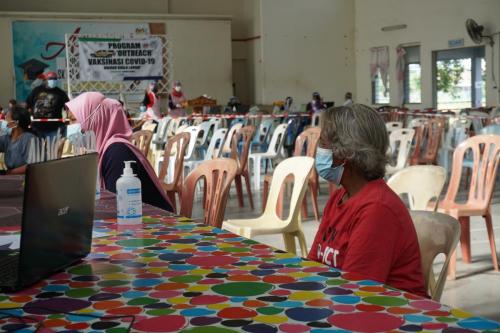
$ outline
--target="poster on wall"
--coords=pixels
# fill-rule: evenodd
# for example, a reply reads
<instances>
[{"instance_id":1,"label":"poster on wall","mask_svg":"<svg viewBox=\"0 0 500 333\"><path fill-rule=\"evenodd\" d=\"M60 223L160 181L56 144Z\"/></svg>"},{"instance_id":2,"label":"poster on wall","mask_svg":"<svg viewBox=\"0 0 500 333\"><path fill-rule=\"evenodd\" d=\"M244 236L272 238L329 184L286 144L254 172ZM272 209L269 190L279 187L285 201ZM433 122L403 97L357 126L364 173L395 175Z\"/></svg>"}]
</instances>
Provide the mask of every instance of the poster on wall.
<instances>
[{"instance_id":1,"label":"poster on wall","mask_svg":"<svg viewBox=\"0 0 500 333\"><path fill-rule=\"evenodd\" d=\"M65 77L66 64L65 41L65 34L90 34L141 35L150 35L150 25L146 23L94 22L77 21L73 22L65 21L13 21L12 25L13 43L13 62L15 77L16 99L21 102L25 101L32 88L39 83L38 76L45 71L56 71L60 78L59 86Z\"/></svg>"},{"instance_id":2,"label":"poster on wall","mask_svg":"<svg viewBox=\"0 0 500 333\"><path fill-rule=\"evenodd\" d=\"M82 37L78 38L79 55L80 77L80 81L112 81L137 80L160 80L163 75L162 50L162 40L158 37L150 37L146 36L141 38L86 38Z\"/></svg>"}]
</instances>

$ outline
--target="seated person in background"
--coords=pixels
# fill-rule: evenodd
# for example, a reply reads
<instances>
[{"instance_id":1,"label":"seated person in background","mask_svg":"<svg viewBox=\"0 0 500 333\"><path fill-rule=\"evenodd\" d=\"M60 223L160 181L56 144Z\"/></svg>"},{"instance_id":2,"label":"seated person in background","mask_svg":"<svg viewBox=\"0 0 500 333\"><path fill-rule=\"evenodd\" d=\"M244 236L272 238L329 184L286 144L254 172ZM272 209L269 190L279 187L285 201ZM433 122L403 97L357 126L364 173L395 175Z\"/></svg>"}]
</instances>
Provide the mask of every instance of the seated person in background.
<instances>
[{"instance_id":1,"label":"seated person in background","mask_svg":"<svg viewBox=\"0 0 500 333\"><path fill-rule=\"evenodd\" d=\"M351 106L353 103L352 97L352 93L351 92L347 92L345 95L345 100L343 106Z\"/></svg>"},{"instance_id":2,"label":"seated person in background","mask_svg":"<svg viewBox=\"0 0 500 333\"><path fill-rule=\"evenodd\" d=\"M145 95L141 107L145 107L140 111L144 111L143 116L145 119L149 119L158 120L162 118L162 115L160 111L160 99L158 95L158 88L156 82L151 82L145 92Z\"/></svg>"},{"instance_id":3,"label":"seated person in background","mask_svg":"<svg viewBox=\"0 0 500 333\"><path fill-rule=\"evenodd\" d=\"M112 192L116 193L116 182L123 172L124 166L124 161L136 161L132 165L134 172L141 181L142 189L142 200L146 203L168 211L174 211L152 167L143 154L129 141L132 134L132 131L122 107L119 101L108 98L97 92L88 92L80 95L66 104L70 120L81 124L81 131L94 131L96 138L96 148L99 155L99 169L101 180L101 187Z\"/></svg>"},{"instance_id":4,"label":"seated person in background","mask_svg":"<svg viewBox=\"0 0 500 333\"><path fill-rule=\"evenodd\" d=\"M326 109L326 107L321 96L320 96L319 92L313 92L312 97L312 101L308 103L307 107L307 111L315 112L320 111L322 111Z\"/></svg>"},{"instance_id":5,"label":"seated person in background","mask_svg":"<svg viewBox=\"0 0 500 333\"><path fill-rule=\"evenodd\" d=\"M31 140L35 136L30 131L31 118L27 109L15 106L7 112L5 121L7 124L7 134L0 136L0 152L5 154L5 164L7 168L7 174L23 174L25 173L28 160L29 149Z\"/></svg>"},{"instance_id":6,"label":"seated person in background","mask_svg":"<svg viewBox=\"0 0 500 333\"><path fill-rule=\"evenodd\" d=\"M187 114L185 109L183 105L187 102L187 98L183 91L182 86L180 81L176 80L173 85L172 91L169 95L168 103L169 111L170 116L175 117L185 117Z\"/></svg>"},{"instance_id":7,"label":"seated person in background","mask_svg":"<svg viewBox=\"0 0 500 333\"><path fill-rule=\"evenodd\" d=\"M17 101L14 99L10 99L8 102L8 108L11 109L12 109L17 106Z\"/></svg>"},{"instance_id":8,"label":"seated person in background","mask_svg":"<svg viewBox=\"0 0 500 333\"><path fill-rule=\"evenodd\" d=\"M316 157L316 167L319 175L330 182L342 187L332 193L324 211L322 220L309 254L308 258L357 275L363 278L377 281L427 298L421 266L420 251L415 229L408 211L399 197L388 187L383 178L387 161L386 152L389 144L385 123L375 110L365 105L354 104L350 106L345 106L328 109L322 115L322 133Z\"/></svg>"},{"instance_id":9,"label":"seated person in background","mask_svg":"<svg viewBox=\"0 0 500 333\"><path fill-rule=\"evenodd\" d=\"M234 96L231 96L229 100L225 109L225 112L228 113L234 113L238 112L239 107L241 106L241 102L240 102L238 97Z\"/></svg>"}]
</instances>

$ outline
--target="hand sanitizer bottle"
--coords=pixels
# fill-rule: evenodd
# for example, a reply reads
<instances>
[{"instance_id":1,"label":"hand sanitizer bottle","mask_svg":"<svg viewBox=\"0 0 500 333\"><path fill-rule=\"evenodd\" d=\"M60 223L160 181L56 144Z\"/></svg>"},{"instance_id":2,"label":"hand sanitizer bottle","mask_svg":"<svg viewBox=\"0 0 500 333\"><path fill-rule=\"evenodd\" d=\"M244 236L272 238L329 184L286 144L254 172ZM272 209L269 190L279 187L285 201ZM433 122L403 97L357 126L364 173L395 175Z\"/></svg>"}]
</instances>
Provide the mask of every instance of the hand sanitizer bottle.
<instances>
[{"instance_id":1,"label":"hand sanitizer bottle","mask_svg":"<svg viewBox=\"0 0 500 333\"><path fill-rule=\"evenodd\" d=\"M118 224L129 225L142 223L142 206L141 183L134 173L131 167L131 163L135 163L135 161L125 161L125 167L122 176L116 181L117 201L117 220Z\"/></svg>"}]
</instances>

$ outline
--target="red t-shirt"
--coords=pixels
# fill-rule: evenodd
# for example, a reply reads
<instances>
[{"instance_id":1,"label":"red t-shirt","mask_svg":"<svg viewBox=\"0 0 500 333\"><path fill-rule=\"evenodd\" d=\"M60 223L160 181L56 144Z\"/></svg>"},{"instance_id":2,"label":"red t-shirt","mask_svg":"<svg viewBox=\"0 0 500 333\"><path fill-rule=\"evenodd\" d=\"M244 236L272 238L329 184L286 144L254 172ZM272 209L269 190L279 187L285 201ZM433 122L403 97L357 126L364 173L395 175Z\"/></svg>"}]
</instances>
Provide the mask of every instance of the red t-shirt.
<instances>
[{"instance_id":1,"label":"red t-shirt","mask_svg":"<svg viewBox=\"0 0 500 333\"><path fill-rule=\"evenodd\" d=\"M415 229L408 211L400 199L387 185L383 179L369 181L356 195L341 203L346 191L342 188L332 194L324 210L322 221L309 254L308 258L360 276L364 278L381 282L390 286L422 296L428 297L425 288L421 265L419 246Z\"/></svg>"}]
</instances>

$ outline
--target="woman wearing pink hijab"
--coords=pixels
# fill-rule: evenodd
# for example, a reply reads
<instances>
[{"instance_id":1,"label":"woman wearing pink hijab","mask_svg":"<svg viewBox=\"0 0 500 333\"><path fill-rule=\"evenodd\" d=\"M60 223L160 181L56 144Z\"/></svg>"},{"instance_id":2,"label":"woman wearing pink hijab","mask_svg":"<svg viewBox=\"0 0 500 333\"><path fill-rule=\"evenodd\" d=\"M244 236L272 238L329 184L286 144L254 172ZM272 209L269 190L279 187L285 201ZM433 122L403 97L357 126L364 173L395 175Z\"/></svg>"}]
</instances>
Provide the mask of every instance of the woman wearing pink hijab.
<instances>
[{"instance_id":1,"label":"woman wearing pink hijab","mask_svg":"<svg viewBox=\"0 0 500 333\"><path fill-rule=\"evenodd\" d=\"M66 104L70 120L81 124L81 128L83 132L91 130L96 134L96 148L99 155L99 170L101 178L101 186L110 191L116 193L116 182L122 174L124 166L124 161L136 161L132 165L134 172L140 180L142 185L142 196L143 202L173 212L172 206L167 198L153 169L143 154L129 141L132 131L122 106L119 101L108 98L97 92L88 92L80 95Z\"/></svg>"}]
</instances>

